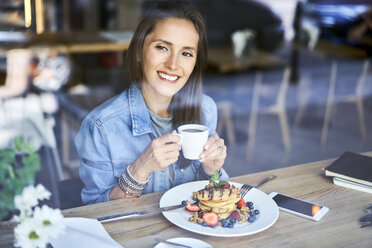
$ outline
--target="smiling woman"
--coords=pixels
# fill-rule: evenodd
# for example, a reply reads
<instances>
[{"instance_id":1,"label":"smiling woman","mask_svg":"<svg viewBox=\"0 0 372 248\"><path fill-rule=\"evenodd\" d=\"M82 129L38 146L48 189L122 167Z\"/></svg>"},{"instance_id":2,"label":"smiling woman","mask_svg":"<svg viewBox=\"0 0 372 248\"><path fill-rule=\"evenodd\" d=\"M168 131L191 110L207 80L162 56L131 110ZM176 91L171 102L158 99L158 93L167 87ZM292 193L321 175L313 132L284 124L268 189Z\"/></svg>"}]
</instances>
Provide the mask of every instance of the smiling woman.
<instances>
[{"instance_id":1,"label":"smiling woman","mask_svg":"<svg viewBox=\"0 0 372 248\"><path fill-rule=\"evenodd\" d=\"M217 121L217 112L216 105L212 99L202 93L202 71L206 62L207 46L205 24L198 10L188 1L160 1L144 17L135 31L127 53L127 68L133 84L128 89L93 110L84 120L75 141L76 146L81 159L80 176L84 184L82 198L84 203L92 203L127 197L139 196L143 193L162 191L187 182L210 178L217 169L222 180L228 177L222 166L226 157L226 147L223 140L215 132ZM207 126L209 130L209 137L197 161L185 159L178 144L180 137L173 132L178 126L188 123L195 123Z\"/></svg>"}]
</instances>

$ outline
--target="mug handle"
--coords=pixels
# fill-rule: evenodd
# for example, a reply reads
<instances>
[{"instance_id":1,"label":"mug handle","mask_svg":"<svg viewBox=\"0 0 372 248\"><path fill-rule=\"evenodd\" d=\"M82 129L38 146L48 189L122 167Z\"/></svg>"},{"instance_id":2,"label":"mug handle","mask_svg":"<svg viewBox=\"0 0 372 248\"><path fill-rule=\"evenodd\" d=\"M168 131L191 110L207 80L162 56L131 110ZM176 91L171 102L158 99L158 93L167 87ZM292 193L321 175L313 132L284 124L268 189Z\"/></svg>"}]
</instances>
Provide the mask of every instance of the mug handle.
<instances>
[{"instance_id":1,"label":"mug handle","mask_svg":"<svg viewBox=\"0 0 372 248\"><path fill-rule=\"evenodd\" d=\"M180 145L182 145L183 137L183 135L176 132L173 132L173 134L177 135L181 138L180 139L178 143Z\"/></svg>"}]
</instances>

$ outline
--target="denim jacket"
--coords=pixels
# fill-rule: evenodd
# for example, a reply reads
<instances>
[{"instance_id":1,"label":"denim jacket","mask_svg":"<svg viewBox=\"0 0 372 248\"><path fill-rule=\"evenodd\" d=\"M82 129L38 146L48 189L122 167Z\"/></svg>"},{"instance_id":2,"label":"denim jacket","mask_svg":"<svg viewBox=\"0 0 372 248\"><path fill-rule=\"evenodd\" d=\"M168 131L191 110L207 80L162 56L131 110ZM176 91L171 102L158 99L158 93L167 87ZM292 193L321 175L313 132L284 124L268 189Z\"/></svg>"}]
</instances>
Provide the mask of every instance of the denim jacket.
<instances>
[{"instance_id":1,"label":"denim jacket","mask_svg":"<svg viewBox=\"0 0 372 248\"><path fill-rule=\"evenodd\" d=\"M126 168L134 162L151 142L155 134L153 130L148 110L141 91L136 86L132 85L120 94L110 99L90 112L83 121L79 131L75 139L75 145L81 159L79 171L80 177L85 185L81 193L83 202L86 204L108 201L110 191L117 183L118 179ZM174 186L196 180L205 179L200 171L202 169L198 160L193 160L189 166L185 169L181 170L177 162L172 164L174 171L174 184L170 185L169 176L169 168L165 171L158 171L150 174L148 185L144 188L143 193L148 193L167 190ZM217 121L217 110L216 105L210 97L203 95L202 104L203 124L209 127L210 135L215 133ZM228 176L225 171L221 169L220 179L226 179Z\"/></svg>"}]
</instances>

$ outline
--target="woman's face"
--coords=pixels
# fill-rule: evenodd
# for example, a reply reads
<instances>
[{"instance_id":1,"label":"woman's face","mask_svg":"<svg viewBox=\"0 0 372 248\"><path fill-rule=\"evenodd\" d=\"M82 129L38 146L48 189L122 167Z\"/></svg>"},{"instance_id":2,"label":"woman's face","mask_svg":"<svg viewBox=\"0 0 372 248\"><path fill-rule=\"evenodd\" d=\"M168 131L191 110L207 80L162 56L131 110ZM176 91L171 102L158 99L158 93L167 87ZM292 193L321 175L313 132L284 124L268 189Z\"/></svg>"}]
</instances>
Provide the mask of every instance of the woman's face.
<instances>
[{"instance_id":1,"label":"woman's face","mask_svg":"<svg viewBox=\"0 0 372 248\"><path fill-rule=\"evenodd\" d=\"M142 84L142 91L146 100L159 100L163 99L169 101L186 83L194 68L196 60L199 36L193 24L185 19L173 18L168 18L157 23L153 31L145 39L143 50L143 69L145 81Z\"/></svg>"}]
</instances>

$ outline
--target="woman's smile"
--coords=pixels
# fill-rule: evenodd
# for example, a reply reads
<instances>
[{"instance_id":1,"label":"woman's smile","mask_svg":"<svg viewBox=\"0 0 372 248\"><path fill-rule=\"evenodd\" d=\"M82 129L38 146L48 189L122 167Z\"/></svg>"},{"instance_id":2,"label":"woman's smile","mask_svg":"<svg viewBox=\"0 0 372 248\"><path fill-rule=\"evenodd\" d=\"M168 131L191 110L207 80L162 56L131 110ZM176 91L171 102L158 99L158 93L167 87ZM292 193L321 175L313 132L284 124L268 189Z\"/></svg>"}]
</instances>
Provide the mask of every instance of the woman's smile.
<instances>
[{"instance_id":1,"label":"woman's smile","mask_svg":"<svg viewBox=\"0 0 372 248\"><path fill-rule=\"evenodd\" d=\"M177 75L164 72L158 71L159 78L163 80L168 81L172 83L176 83L177 81L177 80L181 77Z\"/></svg>"}]
</instances>

